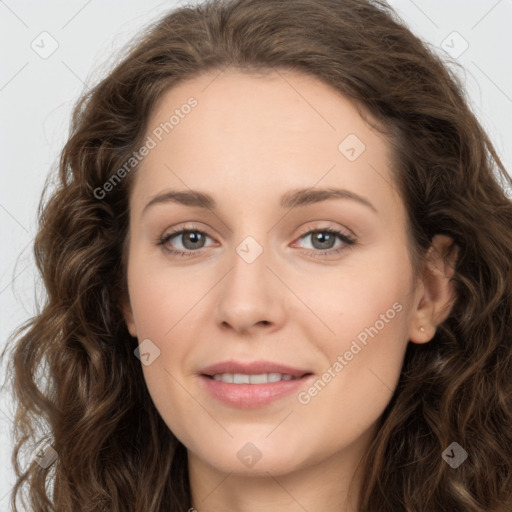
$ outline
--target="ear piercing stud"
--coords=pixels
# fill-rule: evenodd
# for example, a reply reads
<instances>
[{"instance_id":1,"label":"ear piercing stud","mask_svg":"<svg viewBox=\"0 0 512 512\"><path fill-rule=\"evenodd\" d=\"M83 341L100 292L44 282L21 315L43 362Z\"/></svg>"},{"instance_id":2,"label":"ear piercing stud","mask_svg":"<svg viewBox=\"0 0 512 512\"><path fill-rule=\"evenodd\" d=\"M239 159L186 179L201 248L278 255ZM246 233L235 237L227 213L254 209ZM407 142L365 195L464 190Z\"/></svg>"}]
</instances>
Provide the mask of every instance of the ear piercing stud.
<instances>
[{"instance_id":1,"label":"ear piercing stud","mask_svg":"<svg viewBox=\"0 0 512 512\"><path fill-rule=\"evenodd\" d=\"M423 326L421 326L420 329L421 332L425 332L425 330Z\"/></svg>"}]
</instances>

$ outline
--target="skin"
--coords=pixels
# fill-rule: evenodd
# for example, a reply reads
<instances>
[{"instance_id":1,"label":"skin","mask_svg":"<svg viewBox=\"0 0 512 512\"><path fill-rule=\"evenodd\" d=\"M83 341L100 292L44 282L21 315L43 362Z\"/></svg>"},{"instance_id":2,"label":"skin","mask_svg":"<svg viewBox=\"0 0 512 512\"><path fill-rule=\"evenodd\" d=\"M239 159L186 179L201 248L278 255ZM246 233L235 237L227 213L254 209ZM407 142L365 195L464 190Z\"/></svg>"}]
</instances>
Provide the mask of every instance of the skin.
<instances>
[{"instance_id":1,"label":"skin","mask_svg":"<svg viewBox=\"0 0 512 512\"><path fill-rule=\"evenodd\" d=\"M374 435L376 422L388 403L397 384L407 343L428 343L453 304L454 292L450 280L453 261L446 258L452 240L437 235L420 279L414 280L406 230L407 213L392 178L387 141L364 121L350 101L320 81L298 73L281 71L258 76L232 70L221 73L208 73L182 83L162 96L151 115L147 135L193 95L199 103L145 157L136 173L130 200L130 217L128 270L129 304L124 305L126 324L139 343L148 338L161 351L151 364L142 366L149 392L164 421L188 450L193 506L199 511L252 511L356 510L360 473L356 466ZM310 370L319 379L365 328L374 325L397 302L402 308L306 405L299 402L296 392L257 409L241 409L216 402L201 385L198 371L207 365L231 359L242 361L268 360ZM293 188L343 188L364 197L377 211L352 199L332 199L292 209L281 209L280 197ZM198 190L212 195L218 205L215 210L163 202L142 210L154 196L169 189ZM189 251L190 257L172 256L155 242L159 237L191 223L207 235L202 243L179 234L166 243L168 248ZM307 231L332 227L357 238L350 247L336 237L333 245L319 245ZM352 162L337 147L350 134L356 134L367 148ZM250 264L235 249L250 235L264 251ZM262 458L251 467L246 467L236 455L249 441L255 445ZM345 245L345 250L337 255L333 251Z\"/></svg>"}]
</instances>

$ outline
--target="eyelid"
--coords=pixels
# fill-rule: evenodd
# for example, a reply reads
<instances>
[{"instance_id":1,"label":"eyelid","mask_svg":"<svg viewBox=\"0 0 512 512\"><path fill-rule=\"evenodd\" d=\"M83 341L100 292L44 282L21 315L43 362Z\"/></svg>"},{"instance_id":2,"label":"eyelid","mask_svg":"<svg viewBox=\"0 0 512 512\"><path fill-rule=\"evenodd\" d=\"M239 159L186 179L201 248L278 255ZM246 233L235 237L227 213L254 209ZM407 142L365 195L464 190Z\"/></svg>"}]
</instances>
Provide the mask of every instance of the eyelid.
<instances>
[{"instance_id":1,"label":"eyelid","mask_svg":"<svg viewBox=\"0 0 512 512\"><path fill-rule=\"evenodd\" d=\"M318 227L313 227L309 225L300 228L299 233L299 238L303 236L312 232L322 231L331 229L332 230L339 231L348 238L357 239L357 235L351 230L345 227L342 227L330 221L324 221L320 220L311 222L325 222Z\"/></svg>"},{"instance_id":2,"label":"eyelid","mask_svg":"<svg viewBox=\"0 0 512 512\"><path fill-rule=\"evenodd\" d=\"M156 245L165 245L166 241L183 234L185 232L195 232L200 233L206 237L213 239L208 233L208 232L198 226L188 223L184 225L176 228L173 228L168 231L166 230L163 234L158 236L156 240ZM203 249L200 249L195 251L189 250L189 252L194 252L198 253Z\"/></svg>"}]
</instances>

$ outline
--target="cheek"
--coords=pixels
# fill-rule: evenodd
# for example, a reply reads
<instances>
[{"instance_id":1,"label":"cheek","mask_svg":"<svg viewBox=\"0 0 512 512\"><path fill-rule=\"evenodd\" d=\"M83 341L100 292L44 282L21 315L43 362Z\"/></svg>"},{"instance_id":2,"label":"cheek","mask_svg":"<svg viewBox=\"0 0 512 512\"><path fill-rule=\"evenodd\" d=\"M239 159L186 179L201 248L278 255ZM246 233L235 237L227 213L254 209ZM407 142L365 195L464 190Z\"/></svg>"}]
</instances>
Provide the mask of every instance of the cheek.
<instances>
[{"instance_id":1,"label":"cheek","mask_svg":"<svg viewBox=\"0 0 512 512\"><path fill-rule=\"evenodd\" d=\"M363 345L376 337L371 350L380 351L391 350L395 344L401 344L408 331L408 323L410 304L413 298L411 291L412 273L407 251L403 244L398 240L374 250L363 251L346 260L347 264L322 275L316 275L299 285L301 295L314 311L318 312L330 329L331 333L327 338L316 336L317 341L322 344L322 352L329 355L331 363L340 354L349 349L352 341L357 338ZM314 327L318 329L318 323L308 332L309 338L315 340Z\"/></svg>"},{"instance_id":2,"label":"cheek","mask_svg":"<svg viewBox=\"0 0 512 512\"><path fill-rule=\"evenodd\" d=\"M159 258L156 264L143 254L135 253L131 256L128 271L128 277L130 301L139 337L143 336L148 338L163 339L177 326L182 318L187 321L186 315L197 303L208 287L200 275L195 276L193 270L182 268L172 268L168 265L162 265Z\"/></svg>"},{"instance_id":3,"label":"cheek","mask_svg":"<svg viewBox=\"0 0 512 512\"><path fill-rule=\"evenodd\" d=\"M188 358L194 346L189 342L191 337L190 320L194 312L194 305L204 292L204 288L187 279L185 272L147 264L148 259L134 254L130 261L131 265L128 270L130 300L137 330L139 344L150 339L151 364L141 365L147 388L154 405L169 428L182 442L191 443L190 432L194 432L194 423L188 419L201 417L204 412L189 394L190 383L183 380L183 364Z\"/></svg>"},{"instance_id":4,"label":"cheek","mask_svg":"<svg viewBox=\"0 0 512 512\"><path fill-rule=\"evenodd\" d=\"M318 348L326 357L325 367L312 387L305 389L299 400L318 424L345 425L355 437L363 426L367 427L378 418L391 398L399 378L408 341L410 303L412 299L411 289L412 269L409 264L406 250L390 250L373 261L369 259L356 268L338 275L334 272L322 297L326 317L337 318L330 326L335 333L329 339L316 337ZM315 339L313 330L308 335ZM318 311L322 310L317 301Z\"/></svg>"},{"instance_id":5,"label":"cheek","mask_svg":"<svg viewBox=\"0 0 512 512\"><path fill-rule=\"evenodd\" d=\"M183 377L189 367L190 354L197 350L196 345L202 324L197 321L197 312L202 310L200 300L211 286L192 269L172 268L160 257L158 263L148 263L149 257L142 251L133 251L130 255L128 274L130 301L136 326L139 343L150 340L151 364L141 366L147 386L155 405L172 430L179 427L173 423L176 417L173 407L185 408L193 402L183 386Z\"/></svg>"},{"instance_id":6,"label":"cheek","mask_svg":"<svg viewBox=\"0 0 512 512\"><path fill-rule=\"evenodd\" d=\"M346 322L338 325L339 333L336 342L322 347L322 351L327 354L328 364L310 385L301 391L297 397L297 405L294 410L296 419L300 418L301 435L311 437L311 432L322 432L322 439L318 448L318 456L326 455L355 443L376 424L392 397L399 379L407 342L404 318L406 310L399 301L393 301L394 297L389 297L389 301L383 300L360 309L357 313L344 315Z\"/></svg>"}]
</instances>

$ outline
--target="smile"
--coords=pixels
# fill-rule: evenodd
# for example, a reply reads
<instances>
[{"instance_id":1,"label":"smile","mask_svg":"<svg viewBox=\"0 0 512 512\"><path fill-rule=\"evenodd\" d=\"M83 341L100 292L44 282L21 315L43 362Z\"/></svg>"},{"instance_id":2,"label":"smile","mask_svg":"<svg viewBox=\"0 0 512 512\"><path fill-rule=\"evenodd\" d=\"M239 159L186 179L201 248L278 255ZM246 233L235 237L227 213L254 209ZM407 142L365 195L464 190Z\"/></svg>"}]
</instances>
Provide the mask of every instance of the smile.
<instances>
[{"instance_id":1,"label":"smile","mask_svg":"<svg viewBox=\"0 0 512 512\"><path fill-rule=\"evenodd\" d=\"M293 380L297 379L298 377L287 374L273 373L251 374L251 375L239 373L225 373L221 374L215 374L212 378L217 381L236 384L262 384Z\"/></svg>"}]
</instances>

